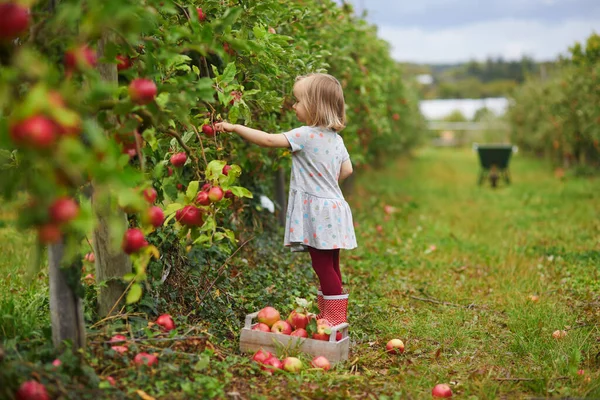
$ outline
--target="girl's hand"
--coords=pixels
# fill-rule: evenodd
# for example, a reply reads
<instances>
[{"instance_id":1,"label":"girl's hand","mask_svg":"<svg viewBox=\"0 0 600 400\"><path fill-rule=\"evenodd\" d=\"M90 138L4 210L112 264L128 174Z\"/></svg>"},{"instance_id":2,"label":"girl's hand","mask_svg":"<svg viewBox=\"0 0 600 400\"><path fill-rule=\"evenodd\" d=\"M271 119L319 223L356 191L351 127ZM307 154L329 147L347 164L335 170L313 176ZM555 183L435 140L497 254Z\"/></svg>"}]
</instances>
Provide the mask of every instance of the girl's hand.
<instances>
[{"instance_id":1,"label":"girl's hand","mask_svg":"<svg viewBox=\"0 0 600 400\"><path fill-rule=\"evenodd\" d=\"M233 132L235 128L234 124L233 124L226 122L219 122L214 125L215 126L215 130L219 132Z\"/></svg>"}]
</instances>

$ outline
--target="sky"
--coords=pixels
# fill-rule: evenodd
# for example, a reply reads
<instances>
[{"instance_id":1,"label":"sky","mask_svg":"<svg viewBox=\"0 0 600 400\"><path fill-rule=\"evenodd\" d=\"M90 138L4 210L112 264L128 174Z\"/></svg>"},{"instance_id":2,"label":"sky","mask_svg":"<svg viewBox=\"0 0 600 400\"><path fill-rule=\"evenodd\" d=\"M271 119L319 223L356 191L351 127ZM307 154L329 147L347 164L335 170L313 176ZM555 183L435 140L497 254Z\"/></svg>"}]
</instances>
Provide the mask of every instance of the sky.
<instances>
[{"instance_id":1,"label":"sky","mask_svg":"<svg viewBox=\"0 0 600 400\"><path fill-rule=\"evenodd\" d=\"M379 26L379 35L393 46L392 55L399 61L426 63L451 63L467 61L472 59L485 60L489 55L495 58L500 56L507 60L519 59L525 54L539 61L553 60L577 41L583 41L593 32L600 33L600 0L348 0L360 14L363 7L367 10L367 20Z\"/></svg>"}]
</instances>

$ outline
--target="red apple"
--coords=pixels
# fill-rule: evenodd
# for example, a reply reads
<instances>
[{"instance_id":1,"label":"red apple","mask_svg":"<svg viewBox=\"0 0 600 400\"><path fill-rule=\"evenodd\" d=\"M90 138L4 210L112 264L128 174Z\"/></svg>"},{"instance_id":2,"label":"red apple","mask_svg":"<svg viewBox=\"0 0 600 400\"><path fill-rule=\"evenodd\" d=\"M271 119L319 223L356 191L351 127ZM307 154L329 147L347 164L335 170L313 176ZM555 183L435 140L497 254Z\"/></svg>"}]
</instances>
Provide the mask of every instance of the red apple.
<instances>
[{"instance_id":1,"label":"red apple","mask_svg":"<svg viewBox=\"0 0 600 400\"><path fill-rule=\"evenodd\" d=\"M223 199L224 194L223 190L220 187L216 186L210 189L208 193L208 196L212 203L213 202L217 202Z\"/></svg>"},{"instance_id":2,"label":"red apple","mask_svg":"<svg viewBox=\"0 0 600 400\"><path fill-rule=\"evenodd\" d=\"M196 198L196 202L201 205L206 206L211 204L211 202L210 200L207 192L202 191L198 193Z\"/></svg>"},{"instance_id":3,"label":"red apple","mask_svg":"<svg viewBox=\"0 0 600 400\"><path fill-rule=\"evenodd\" d=\"M447 384L437 384L432 390L432 396L436 398L448 398L452 397L452 392L450 388Z\"/></svg>"},{"instance_id":4,"label":"red apple","mask_svg":"<svg viewBox=\"0 0 600 400\"><path fill-rule=\"evenodd\" d=\"M55 359L52 363L53 366L56 367L60 367L62 364L61 360L57 359Z\"/></svg>"},{"instance_id":5,"label":"red apple","mask_svg":"<svg viewBox=\"0 0 600 400\"><path fill-rule=\"evenodd\" d=\"M164 213L162 209L157 206L153 206L148 209L146 216L146 221L155 227L161 227L164 221Z\"/></svg>"},{"instance_id":6,"label":"red apple","mask_svg":"<svg viewBox=\"0 0 600 400\"><path fill-rule=\"evenodd\" d=\"M53 224L46 224L37 227L38 239L40 243L44 244L57 243L61 238L61 233L60 229L57 225Z\"/></svg>"},{"instance_id":7,"label":"red apple","mask_svg":"<svg viewBox=\"0 0 600 400\"><path fill-rule=\"evenodd\" d=\"M127 346L117 345L115 346L111 346L111 349L116 352L120 354L123 354L127 352L128 351L128 347Z\"/></svg>"},{"instance_id":8,"label":"red apple","mask_svg":"<svg viewBox=\"0 0 600 400\"><path fill-rule=\"evenodd\" d=\"M203 221L202 210L192 205L188 205L183 208L178 216L176 213L176 218L182 225L191 226L203 226Z\"/></svg>"},{"instance_id":9,"label":"red apple","mask_svg":"<svg viewBox=\"0 0 600 400\"><path fill-rule=\"evenodd\" d=\"M58 129L56 124L50 119L41 115L35 115L10 126L10 132L11 138L15 144L25 147L36 149L47 149L51 147L55 144L58 134Z\"/></svg>"},{"instance_id":10,"label":"red apple","mask_svg":"<svg viewBox=\"0 0 600 400\"><path fill-rule=\"evenodd\" d=\"M278 334L290 335L292 331L292 326L286 321L281 320L276 322L275 322L271 328L271 332Z\"/></svg>"},{"instance_id":11,"label":"red apple","mask_svg":"<svg viewBox=\"0 0 600 400\"><path fill-rule=\"evenodd\" d=\"M581 369L577 371L577 375L583 376L585 373L586 372L582 369Z\"/></svg>"},{"instance_id":12,"label":"red apple","mask_svg":"<svg viewBox=\"0 0 600 400\"><path fill-rule=\"evenodd\" d=\"M398 113L394 113L392 116L393 120L398 121L400 119L400 115Z\"/></svg>"},{"instance_id":13,"label":"red apple","mask_svg":"<svg viewBox=\"0 0 600 400\"><path fill-rule=\"evenodd\" d=\"M133 102L139 105L143 105L151 103L157 95L157 89L156 84L152 81L148 79L141 78L137 78L130 83L128 91L131 98Z\"/></svg>"},{"instance_id":14,"label":"red apple","mask_svg":"<svg viewBox=\"0 0 600 400\"><path fill-rule=\"evenodd\" d=\"M269 27L268 30L269 33L272 34L276 34L276 31L273 27Z\"/></svg>"},{"instance_id":15,"label":"red apple","mask_svg":"<svg viewBox=\"0 0 600 400\"><path fill-rule=\"evenodd\" d=\"M105 379L108 381L111 386L115 386L116 382L114 378L111 376L109 376Z\"/></svg>"},{"instance_id":16,"label":"red apple","mask_svg":"<svg viewBox=\"0 0 600 400\"><path fill-rule=\"evenodd\" d=\"M230 166L232 165L225 165L222 170L222 173L227 176L232 167Z\"/></svg>"},{"instance_id":17,"label":"red apple","mask_svg":"<svg viewBox=\"0 0 600 400\"><path fill-rule=\"evenodd\" d=\"M235 50L230 47L229 43L225 42L224 44L223 42L223 48L225 52L231 56L234 56L235 54Z\"/></svg>"},{"instance_id":18,"label":"red apple","mask_svg":"<svg viewBox=\"0 0 600 400\"><path fill-rule=\"evenodd\" d=\"M225 198L230 199L234 198L235 197L234 193L230 190L227 190L224 195Z\"/></svg>"},{"instance_id":19,"label":"red apple","mask_svg":"<svg viewBox=\"0 0 600 400\"><path fill-rule=\"evenodd\" d=\"M322 356L318 356L313 359L311 363L313 367L322 369L325 371L329 370L331 367L331 365L329 361L326 357Z\"/></svg>"},{"instance_id":20,"label":"red apple","mask_svg":"<svg viewBox=\"0 0 600 400\"><path fill-rule=\"evenodd\" d=\"M175 167L182 167L185 163L187 159L187 154L184 152L180 152L172 155L170 159L171 164Z\"/></svg>"},{"instance_id":21,"label":"red apple","mask_svg":"<svg viewBox=\"0 0 600 400\"><path fill-rule=\"evenodd\" d=\"M164 331L170 331L174 329L175 328L175 324L172 318L169 314L165 314L161 315L157 318L156 323L162 327Z\"/></svg>"},{"instance_id":22,"label":"red apple","mask_svg":"<svg viewBox=\"0 0 600 400\"><path fill-rule=\"evenodd\" d=\"M49 396L44 385L34 380L30 380L22 383L16 393L16 400L50 400Z\"/></svg>"},{"instance_id":23,"label":"red apple","mask_svg":"<svg viewBox=\"0 0 600 400\"><path fill-rule=\"evenodd\" d=\"M79 212L79 207L77 203L74 199L67 197L61 197L54 201L49 208L49 214L52 221L59 224L68 222L73 219L76 218Z\"/></svg>"},{"instance_id":24,"label":"red apple","mask_svg":"<svg viewBox=\"0 0 600 400\"><path fill-rule=\"evenodd\" d=\"M302 368L303 366L302 361L295 357L288 357L283 360L283 369L286 371L294 373L299 372Z\"/></svg>"},{"instance_id":25,"label":"red apple","mask_svg":"<svg viewBox=\"0 0 600 400\"><path fill-rule=\"evenodd\" d=\"M93 284L95 280L95 278L93 274L88 274L83 278L85 283L89 285Z\"/></svg>"},{"instance_id":26,"label":"red apple","mask_svg":"<svg viewBox=\"0 0 600 400\"><path fill-rule=\"evenodd\" d=\"M206 183L202 186L201 191L207 192L208 194L208 192L212 187L213 186L209 183Z\"/></svg>"},{"instance_id":27,"label":"red apple","mask_svg":"<svg viewBox=\"0 0 600 400\"><path fill-rule=\"evenodd\" d=\"M120 343L125 342L127 341L127 337L123 335L117 334L110 338L109 343Z\"/></svg>"},{"instance_id":28,"label":"red apple","mask_svg":"<svg viewBox=\"0 0 600 400\"><path fill-rule=\"evenodd\" d=\"M30 19L29 9L22 5L9 1L0 4L0 39L12 39L26 32L29 25Z\"/></svg>"},{"instance_id":29,"label":"red apple","mask_svg":"<svg viewBox=\"0 0 600 400\"><path fill-rule=\"evenodd\" d=\"M95 51L91 49L86 45L81 45L67 51L64 56L64 62L66 71L69 76L74 70L80 71L84 68L95 67L97 63L97 57Z\"/></svg>"},{"instance_id":30,"label":"red apple","mask_svg":"<svg viewBox=\"0 0 600 400\"><path fill-rule=\"evenodd\" d=\"M157 191L153 188L148 188L143 191L143 195L147 202L148 201L151 205L152 203L153 205L157 198Z\"/></svg>"},{"instance_id":31,"label":"red apple","mask_svg":"<svg viewBox=\"0 0 600 400\"><path fill-rule=\"evenodd\" d=\"M185 190L185 186L183 184L179 183L176 186L178 190L183 191Z\"/></svg>"},{"instance_id":32,"label":"red apple","mask_svg":"<svg viewBox=\"0 0 600 400\"><path fill-rule=\"evenodd\" d=\"M306 330L302 328L300 328L295 330L289 335L292 336L306 338L308 338L308 334Z\"/></svg>"},{"instance_id":33,"label":"red apple","mask_svg":"<svg viewBox=\"0 0 600 400\"><path fill-rule=\"evenodd\" d=\"M257 318L258 321L265 324L271 328L276 322L280 320L280 314L275 308L268 306L259 311Z\"/></svg>"},{"instance_id":34,"label":"red apple","mask_svg":"<svg viewBox=\"0 0 600 400\"><path fill-rule=\"evenodd\" d=\"M158 359L155 355L144 352L141 352L136 355L133 360L135 364L139 366L141 365L145 365L150 366L159 364L158 363Z\"/></svg>"},{"instance_id":35,"label":"red apple","mask_svg":"<svg viewBox=\"0 0 600 400\"><path fill-rule=\"evenodd\" d=\"M203 125L202 128L202 132L208 136L212 138L215 134L213 127L210 125Z\"/></svg>"},{"instance_id":36,"label":"red apple","mask_svg":"<svg viewBox=\"0 0 600 400\"><path fill-rule=\"evenodd\" d=\"M117 66L117 70L120 71L129 69L132 65L132 61L130 57L129 56L121 55L117 55L116 58L118 61Z\"/></svg>"},{"instance_id":37,"label":"red apple","mask_svg":"<svg viewBox=\"0 0 600 400\"><path fill-rule=\"evenodd\" d=\"M206 16L203 11L202 8L196 8L197 12L198 20L201 22L205 21L206 17Z\"/></svg>"},{"instance_id":38,"label":"red apple","mask_svg":"<svg viewBox=\"0 0 600 400\"><path fill-rule=\"evenodd\" d=\"M144 235L142 231L136 228L132 228L127 230L124 236L122 247L125 253L130 254L134 253L147 246L149 244L145 239Z\"/></svg>"},{"instance_id":39,"label":"red apple","mask_svg":"<svg viewBox=\"0 0 600 400\"><path fill-rule=\"evenodd\" d=\"M84 261L91 262L95 262L95 254L92 252L88 253L87 253L84 258Z\"/></svg>"},{"instance_id":40,"label":"red apple","mask_svg":"<svg viewBox=\"0 0 600 400\"><path fill-rule=\"evenodd\" d=\"M252 360L259 363L263 363L267 360L272 357L271 353L262 349L260 349L253 355Z\"/></svg>"},{"instance_id":41,"label":"red apple","mask_svg":"<svg viewBox=\"0 0 600 400\"><path fill-rule=\"evenodd\" d=\"M309 320L307 315L302 313L298 313L294 309L290 314L287 320L287 321L293 328L298 329L300 328L305 329L308 324Z\"/></svg>"},{"instance_id":42,"label":"red apple","mask_svg":"<svg viewBox=\"0 0 600 400\"><path fill-rule=\"evenodd\" d=\"M279 370L283 368L283 365L280 360L273 356L272 356L266 360L262 363L261 368L262 369L272 374L274 370Z\"/></svg>"},{"instance_id":43,"label":"red apple","mask_svg":"<svg viewBox=\"0 0 600 400\"><path fill-rule=\"evenodd\" d=\"M252 330L256 330L264 332L271 332L271 329L266 324L262 323L257 323L252 329Z\"/></svg>"},{"instance_id":44,"label":"red apple","mask_svg":"<svg viewBox=\"0 0 600 400\"><path fill-rule=\"evenodd\" d=\"M386 345L386 351L391 354L400 354L404 352L404 347L405 349L404 343L399 339L391 339Z\"/></svg>"},{"instance_id":45,"label":"red apple","mask_svg":"<svg viewBox=\"0 0 600 400\"><path fill-rule=\"evenodd\" d=\"M318 321L317 323L317 332L313 333L312 338L316 340L328 341L331 333L331 327L327 325L323 324L318 324Z\"/></svg>"},{"instance_id":46,"label":"red apple","mask_svg":"<svg viewBox=\"0 0 600 400\"><path fill-rule=\"evenodd\" d=\"M167 174L168 176L172 176L173 174L173 169L171 167L167 167Z\"/></svg>"}]
</instances>

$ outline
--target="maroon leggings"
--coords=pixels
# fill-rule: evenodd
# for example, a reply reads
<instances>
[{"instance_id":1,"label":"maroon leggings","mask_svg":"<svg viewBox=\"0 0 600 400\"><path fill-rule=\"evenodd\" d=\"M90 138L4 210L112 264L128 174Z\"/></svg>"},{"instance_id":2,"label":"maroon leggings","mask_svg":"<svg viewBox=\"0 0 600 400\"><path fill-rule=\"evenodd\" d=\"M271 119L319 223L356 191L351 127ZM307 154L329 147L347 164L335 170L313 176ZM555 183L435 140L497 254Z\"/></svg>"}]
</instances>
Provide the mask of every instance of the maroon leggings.
<instances>
[{"instance_id":1,"label":"maroon leggings","mask_svg":"<svg viewBox=\"0 0 600 400\"><path fill-rule=\"evenodd\" d=\"M340 255L340 249L326 250L322 250L309 247L309 251L312 261L312 266L319 279L321 285L321 289L324 295L338 295L342 294L342 279L339 265Z\"/></svg>"}]
</instances>

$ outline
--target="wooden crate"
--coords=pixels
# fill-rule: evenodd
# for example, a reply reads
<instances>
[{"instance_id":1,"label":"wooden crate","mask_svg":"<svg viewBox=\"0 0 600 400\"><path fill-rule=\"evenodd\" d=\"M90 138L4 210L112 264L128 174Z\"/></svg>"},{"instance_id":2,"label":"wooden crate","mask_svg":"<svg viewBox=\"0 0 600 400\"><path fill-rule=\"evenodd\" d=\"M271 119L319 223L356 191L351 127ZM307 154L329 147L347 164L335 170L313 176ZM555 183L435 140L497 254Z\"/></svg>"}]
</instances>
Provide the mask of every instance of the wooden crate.
<instances>
[{"instance_id":1,"label":"wooden crate","mask_svg":"<svg viewBox=\"0 0 600 400\"><path fill-rule=\"evenodd\" d=\"M241 331L240 340L240 351L246 353L254 353L261 348L272 353L276 353L277 348L298 348L301 352L306 353L312 356L324 356L332 363L348 360L350 341L348 334L348 323L342 323L331 328L331 334L328 341L317 340L267 332L252 330L252 327L257 324L252 321L257 317L258 312L246 315L245 324ZM339 330L342 334L342 339L336 342L336 335Z\"/></svg>"}]
</instances>

